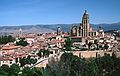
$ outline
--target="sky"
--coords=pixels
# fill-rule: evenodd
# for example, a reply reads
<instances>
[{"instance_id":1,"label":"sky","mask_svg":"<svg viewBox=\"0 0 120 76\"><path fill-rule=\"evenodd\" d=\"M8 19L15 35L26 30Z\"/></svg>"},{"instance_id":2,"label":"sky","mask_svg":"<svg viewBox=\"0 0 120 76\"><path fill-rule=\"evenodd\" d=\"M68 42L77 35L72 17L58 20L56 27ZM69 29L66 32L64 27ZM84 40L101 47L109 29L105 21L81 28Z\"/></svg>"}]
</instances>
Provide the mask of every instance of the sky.
<instances>
[{"instance_id":1,"label":"sky","mask_svg":"<svg viewBox=\"0 0 120 76\"><path fill-rule=\"evenodd\" d=\"M87 10L89 14L90 18L90 23L96 24L103 23L111 23L120 22L120 0L0 0L0 26L4 26L23 25L27 25L44 24L66 24L77 23L81 23L82 16L85 10Z\"/></svg>"}]
</instances>

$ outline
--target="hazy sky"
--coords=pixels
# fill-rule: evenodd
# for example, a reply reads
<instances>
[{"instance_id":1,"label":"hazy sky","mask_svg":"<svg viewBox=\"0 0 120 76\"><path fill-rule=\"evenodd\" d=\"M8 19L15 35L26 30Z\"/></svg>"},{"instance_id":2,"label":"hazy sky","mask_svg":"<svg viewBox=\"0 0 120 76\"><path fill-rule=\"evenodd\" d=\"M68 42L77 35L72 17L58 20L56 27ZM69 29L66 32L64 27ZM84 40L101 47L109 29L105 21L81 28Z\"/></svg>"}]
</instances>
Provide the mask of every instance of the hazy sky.
<instances>
[{"instance_id":1,"label":"hazy sky","mask_svg":"<svg viewBox=\"0 0 120 76\"><path fill-rule=\"evenodd\" d=\"M90 23L110 23L119 22L120 20L120 0L0 0L0 25L17 25L34 24L50 24L67 23L80 23L81 21L81 19L85 9L87 9L90 16Z\"/></svg>"}]
</instances>

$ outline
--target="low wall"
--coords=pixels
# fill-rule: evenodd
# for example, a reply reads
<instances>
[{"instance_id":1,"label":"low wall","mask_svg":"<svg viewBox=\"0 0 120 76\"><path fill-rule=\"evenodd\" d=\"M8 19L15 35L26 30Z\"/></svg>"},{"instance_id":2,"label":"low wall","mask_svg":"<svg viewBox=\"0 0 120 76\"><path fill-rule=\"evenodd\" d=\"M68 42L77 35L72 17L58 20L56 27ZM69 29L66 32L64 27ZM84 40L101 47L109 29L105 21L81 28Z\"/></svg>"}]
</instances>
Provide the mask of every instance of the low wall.
<instances>
[{"instance_id":1,"label":"low wall","mask_svg":"<svg viewBox=\"0 0 120 76\"><path fill-rule=\"evenodd\" d=\"M73 55L75 55L79 57L89 58L92 57L96 57L96 55L104 56L105 53L110 54L111 57L113 52L100 51L72 51ZM116 56L119 57L120 57L120 52L115 52Z\"/></svg>"}]
</instances>

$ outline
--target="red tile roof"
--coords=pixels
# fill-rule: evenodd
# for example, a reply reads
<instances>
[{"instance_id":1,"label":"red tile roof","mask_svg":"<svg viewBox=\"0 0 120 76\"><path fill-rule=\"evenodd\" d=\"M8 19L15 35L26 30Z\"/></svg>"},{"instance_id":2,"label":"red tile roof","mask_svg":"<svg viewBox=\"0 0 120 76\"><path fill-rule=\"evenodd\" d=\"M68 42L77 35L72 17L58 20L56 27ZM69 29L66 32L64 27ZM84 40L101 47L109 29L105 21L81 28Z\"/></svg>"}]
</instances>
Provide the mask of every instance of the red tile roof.
<instances>
[{"instance_id":1,"label":"red tile roof","mask_svg":"<svg viewBox=\"0 0 120 76\"><path fill-rule=\"evenodd\" d=\"M1 49L3 50L10 50L19 48L21 46L6 46Z\"/></svg>"}]
</instances>

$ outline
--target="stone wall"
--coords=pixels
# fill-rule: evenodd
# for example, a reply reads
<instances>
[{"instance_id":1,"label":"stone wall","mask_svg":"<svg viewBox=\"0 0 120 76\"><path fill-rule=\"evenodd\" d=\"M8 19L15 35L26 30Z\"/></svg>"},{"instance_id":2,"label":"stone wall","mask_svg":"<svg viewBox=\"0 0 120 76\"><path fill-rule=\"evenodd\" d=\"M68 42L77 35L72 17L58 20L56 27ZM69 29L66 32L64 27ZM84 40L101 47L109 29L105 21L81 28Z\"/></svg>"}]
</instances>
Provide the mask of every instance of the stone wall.
<instances>
[{"instance_id":1,"label":"stone wall","mask_svg":"<svg viewBox=\"0 0 120 76\"><path fill-rule=\"evenodd\" d=\"M104 56L105 53L110 54L111 57L113 52L109 52L101 51L72 51L73 55L75 55L79 57L90 58L91 57L95 57L99 55L102 56ZM116 56L119 57L120 57L120 52L115 52Z\"/></svg>"}]
</instances>

